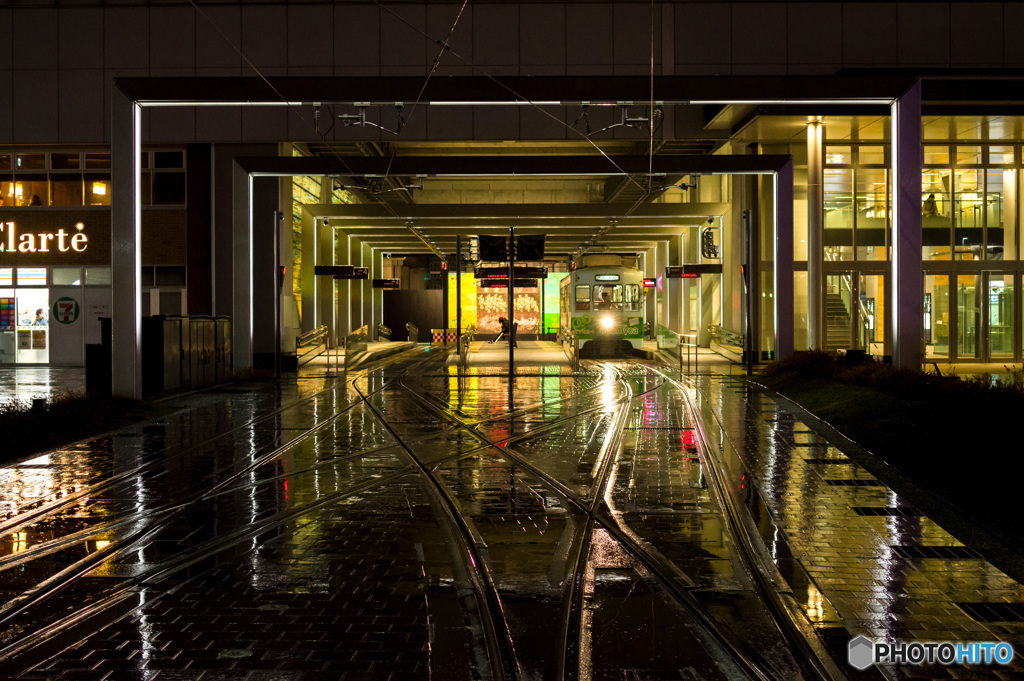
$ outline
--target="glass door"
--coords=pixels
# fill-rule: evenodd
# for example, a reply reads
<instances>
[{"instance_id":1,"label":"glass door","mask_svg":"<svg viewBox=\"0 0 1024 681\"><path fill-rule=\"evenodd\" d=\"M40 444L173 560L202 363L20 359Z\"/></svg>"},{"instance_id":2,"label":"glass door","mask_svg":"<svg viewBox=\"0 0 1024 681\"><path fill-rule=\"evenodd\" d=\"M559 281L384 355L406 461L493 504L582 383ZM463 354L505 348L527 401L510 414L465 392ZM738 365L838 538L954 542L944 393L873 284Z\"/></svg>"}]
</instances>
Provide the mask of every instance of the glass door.
<instances>
[{"instance_id":1,"label":"glass door","mask_svg":"<svg viewBox=\"0 0 1024 681\"><path fill-rule=\"evenodd\" d=\"M982 359L981 346L978 342L978 335L981 325L981 294L979 276L973 275L957 274L956 280L957 323L956 336L956 360L961 361Z\"/></svg>"},{"instance_id":2,"label":"glass door","mask_svg":"<svg viewBox=\"0 0 1024 681\"><path fill-rule=\"evenodd\" d=\"M858 284L858 302L855 308L857 313L856 330L858 338L858 347L865 350L869 355L882 356L886 354L885 344L887 333L885 317L886 308L885 303L885 275L877 274L860 274Z\"/></svg>"},{"instance_id":3,"label":"glass door","mask_svg":"<svg viewBox=\"0 0 1024 681\"><path fill-rule=\"evenodd\" d=\"M827 350L854 349L859 339L854 331L857 314L856 306L859 299L856 273L851 271L826 275L825 318L826 331L825 346Z\"/></svg>"},{"instance_id":4,"label":"glass door","mask_svg":"<svg viewBox=\"0 0 1024 681\"><path fill-rule=\"evenodd\" d=\"M953 319L950 313L949 284L951 278L949 274L935 275L925 275L923 310L925 353L925 358L931 360L948 359L950 355L950 338Z\"/></svg>"},{"instance_id":5,"label":"glass door","mask_svg":"<svg viewBox=\"0 0 1024 681\"><path fill-rule=\"evenodd\" d=\"M986 347L985 360L1012 360L1014 356L1014 325L1015 308L1013 273L987 272L983 275L986 281L985 294Z\"/></svg>"}]
</instances>

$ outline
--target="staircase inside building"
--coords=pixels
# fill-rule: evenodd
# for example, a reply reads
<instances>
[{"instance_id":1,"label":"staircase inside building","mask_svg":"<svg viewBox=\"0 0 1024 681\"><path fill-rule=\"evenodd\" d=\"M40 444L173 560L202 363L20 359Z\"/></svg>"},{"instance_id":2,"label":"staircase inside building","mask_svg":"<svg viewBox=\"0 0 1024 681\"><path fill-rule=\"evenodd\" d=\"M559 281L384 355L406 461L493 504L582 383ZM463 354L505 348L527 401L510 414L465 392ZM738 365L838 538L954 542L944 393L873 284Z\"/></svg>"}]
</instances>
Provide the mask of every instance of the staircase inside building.
<instances>
[{"instance_id":1,"label":"staircase inside building","mask_svg":"<svg viewBox=\"0 0 1024 681\"><path fill-rule=\"evenodd\" d=\"M826 350L848 349L850 345L851 314L843 300L841 295L834 293L826 293Z\"/></svg>"}]
</instances>

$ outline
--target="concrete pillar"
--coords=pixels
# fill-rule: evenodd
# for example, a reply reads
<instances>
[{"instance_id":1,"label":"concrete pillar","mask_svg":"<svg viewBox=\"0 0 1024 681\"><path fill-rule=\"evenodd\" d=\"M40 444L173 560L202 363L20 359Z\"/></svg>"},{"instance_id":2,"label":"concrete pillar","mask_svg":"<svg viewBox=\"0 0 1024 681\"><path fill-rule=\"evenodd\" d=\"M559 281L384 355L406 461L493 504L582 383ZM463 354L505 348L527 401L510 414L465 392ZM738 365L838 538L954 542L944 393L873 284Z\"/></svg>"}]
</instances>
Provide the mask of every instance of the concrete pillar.
<instances>
[{"instance_id":1,"label":"concrete pillar","mask_svg":"<svg viewBox=\"0 0 1024 681\"><path fill-rule=\"evenodd\" d=\"M141 362L141 225L140 186L142 108L115 85L111 95L111 108L112 204L111 208L112 322L112 396L121 398L142 399Z\"/></svg>"},{"instance_id":2,"label":"concrete pillar","mask_svg":"<svg viewBox=\"0 0 1024 681\"><path fill-rule=\"evenodd\" d=\"M682 279L666 279L667 319L667 327L677 333L684 333L683 318L683 288ZM681 234L670 237L668 244L668 252L669 264L674 266L683 265L683 238Z\"/></svg>"},{"instance_id":3,"label":"concrete pillar","mask_svg":"<svg viewBox=\"0 0 1024 681\"><path fill-rule=\"evenodd\" d=\"M252 259L252 177L235 161L233 167L232 215L233 257L232 282L232 349L234 371L239 371L253 368Z\"/></svg>"},{"instance_id":4,"label":"concrete pillar","mask_svg":"<svg viewBox=\"0 0 1024 681\"><path fill-rule=\"evenodd\" d=\"M824 348L826 343L824 315L823 235L824 209L823 186L823 150L824 126L820 123L808 124L807 146L808 161L807 194L808 218L807 222L808 270L808 347L812 349Z\"/></svg>"},{"instance_id":5,"label":"concrete pillar","mask_svg":"<svg viewBox=\"0 0 1024 681\"><path fill-rule=\"evenodd\" d=\"M656 332L656 326L658 322L657 313L657 287L645 289L645 304L644 308L645 322L651 325L652 332ZM656 267L656 262L655 249L647 249L643 254L643 267L644 277L657 279L659 273Z\"/></svg>"},{"instance_id":6,"label":"concrete pillar","mask_svg":"<svg viewBox=\"0 0 1024 681\"><path fill-rule=\"evenodd\" d=\"M316 305L319 325L327 326L327 334L329 341L329 347L334 347L338 341L339 332L335 308L336 292L337 285L331 276L317 276L317 296ZM316 265L329 266L335 265L335 247L334 228L318 219L316 226Z\"/></svg>"},{"instance_id":7,"label":"concrete pillar","mask_svg":"<svg viewBox=\"0 0 1024 681\"><path fill-rule=\"evenodd\" d=\"M362 292L359 280L354 280L349 283L349 334L363 325L362 316ZM362 245L361 239L351 236L348 237L349 245L349 261L338 264L359 266L359 261Z\"/></svg>"},{"instance_id":8,"label":"concrete pillar","mask_svg":"<svg viewBox=\"0 0 1024 681\"><path fill-rule=\"evenodd\" d=\"M338 332L340 336L345 336L351 333L352 328L350 299L352 294L352 280L338 280L336 286L337 301L336 310L338 317ZM342 266L351 262L349 236L342 231L336 229L335 236L335 252L336 262Z\"/></svg>"},{"instance_id":9,"label":"concrete pillar","mask_svg":"<svg viewBox=\"0 0 1024 681\"><path fill-rule=\"evenodd\" d=\"M794 248L793 237L793 164L791 159L774 175L775 213L776 234L774 258L775 336L775 345L774 352L776 360L782 360L792 356L794 349L794 281L793 258Z\"/></svg>"},{"instance_id":10,"label":"concrete pillar","mask_svg":"<svg viewBox=\"0 0 1024 681\"><path fill-rule=\"evenodd\" d=\"M921 120L921 87L919 79L891 105L891 113L893 215L890 284L892 291L893 365L897 367L919 369L922 361L922 335L923 315L921 177L922 173Z\"/></svg>"},{"instance_id":11,"label":"concrete pillar","mask_svg":"<svg viewBox=\"0 0 1024 681\"><path fill-rule=\"evenodd\" d=\"M383 290L372 288L372 281L368 282L372 301L371 329L370 338L376 340L376 332L377 326L383 322ZM383 252L378 249L372 249L371 262L370 279L379 279L383 278Z\"/></svg>"},{"instance_id":12,"label":"concrete pillar","mask_svg":"<svg viewBox=\"0 0 1024 681\"><path fill-rule=\"evenodd\" d=\"M743 331L743 285L741 267L743 260L743 238L744 224L742 214L744 206L744 193L745 183L740 176L732 176L731 181L731 203L732 209L728 215L723 217L722 226L722 253L723 273L722 277L723 297L722 326L740 335Z\"/></svg>"},{"instance_id":13,"label":"concrete pillar","mask_svg":"<svg viewBox=\"0 0 1024 681\"><path fill-rule=\"evenodd\" d=\"M658 299L657 304L658 309L657 314L657 323L668 328L669 319L668 314L668 280L664 276L668 262L668 241L662 241L657 243L656 250L656 268L657 276L662 276L662 285L661 289L657 294ZM657 327L655 331L657 334Z\"/></svg>"},{"instance_id":14,"label":"concrete pillar","mask_svg":"<svg viewBox=\"0 0 1024 681\"><path fill-rule=\"evenodd\" d=\"M300 282L302 294L301 303L302 331L307 332L319 326L318 314L316 306L317 296L316 291L319 285L323 283L322 278L314 276L314 266L316 262L316 220L307 210L303 209L301 215L301 229L302 269L300 273Z\"/></svg>"},{"instance_id":15,"label":"concrete pillar","mask_svg":"<svg viewBox=\"0 0 1024 681\"><path fill-rule=\"evenodd\" d=\"M360 295L362 306L362 316L361 325L366 325L368 328L368 336L371 337L374 330L373 323L373 300L371 283L368 279L356 280L360 290ZM372 249L368 244L364 243L360 246L358 266L362 267L371 268L372 264Z\"/></svg>"}]
</instances>

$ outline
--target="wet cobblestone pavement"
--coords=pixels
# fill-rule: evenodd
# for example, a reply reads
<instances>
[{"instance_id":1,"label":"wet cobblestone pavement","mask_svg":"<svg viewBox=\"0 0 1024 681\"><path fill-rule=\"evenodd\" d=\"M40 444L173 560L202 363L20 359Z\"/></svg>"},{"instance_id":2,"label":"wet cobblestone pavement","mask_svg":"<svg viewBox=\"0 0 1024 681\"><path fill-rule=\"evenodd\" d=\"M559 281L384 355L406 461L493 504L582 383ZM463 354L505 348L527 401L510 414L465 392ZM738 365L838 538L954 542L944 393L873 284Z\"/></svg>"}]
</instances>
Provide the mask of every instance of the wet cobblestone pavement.
<instances>
[{"instance_id":1,"label":"wet cobblestone pavement","mask_svg":"<svg viewBox=\"0 0 1024 681\"><path fill-rule=\"evenodd\" d=\"M696 679L880 677L855 673L842 656L849 635L924 640L1021 640L1024 624L981 620L1003 615L967 604L1024 602L1022 588L974 555L940 552L960 544L770 400L728 376L704 374L676 384L672 372L634 362L587 362L575 376L565 367L524 367L511 386L499 367L475 367L462 376L444 364L444 352L419 350L337 378L313 372L280 384L237 385L188 396L166 418L0 468L0 676L15 679L74 680L555 679L663 680ZM883 670L892 678L1022 678L1019 659L1012 668L905 668ZM744 536L748 526L765 541L748 549ZM798 646L793 634L819 633ZM781 620L777 600L796 617Z\"/></svg>"},{"instance_id":2,"label":"wet cobblestone pavement","mask_svg":"<svg viewBox=\"0 0 1024 681\"><path fill-rule=\"evenodd\" d=\"M710 440L719 443L724 461L734 461L733 479L737 484L747 474L748 503L776 567L792 589L795 602L823 637L845 650L850 634L888 641L1006 641L1018 648L1011 666L896 666L884 670L891 679L1024 679L1024 617L1024 587L974 553L823 437L756 388L748 387L740 378L706 374L689 381Z\"/></svg>"}]
</instances>

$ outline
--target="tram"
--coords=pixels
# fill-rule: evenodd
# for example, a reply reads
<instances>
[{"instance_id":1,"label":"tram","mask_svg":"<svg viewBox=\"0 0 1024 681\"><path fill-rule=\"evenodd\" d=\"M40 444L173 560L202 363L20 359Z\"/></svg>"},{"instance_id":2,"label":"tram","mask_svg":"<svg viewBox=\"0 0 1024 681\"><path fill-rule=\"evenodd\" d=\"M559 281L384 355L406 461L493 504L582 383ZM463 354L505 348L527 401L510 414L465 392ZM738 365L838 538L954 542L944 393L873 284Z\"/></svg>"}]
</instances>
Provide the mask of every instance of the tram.
<instances>
[{"instance_id":1,"label":"tram","mask_svg":"<svg viewBox=\"0 0 1024 681\"><path fill-rule=\"evenodd\" d=\"M638 268L623 265L619 256L600 255L596 256L584 256L584 267L575 270L561 281L560 298L561 327L572 332L580 339L581 354L606 356L611 355L629 355L633 349L643 349L644 301L643 274Z\"/></svg>"}]
</instances>

